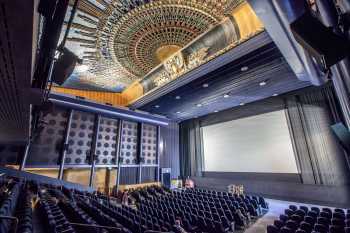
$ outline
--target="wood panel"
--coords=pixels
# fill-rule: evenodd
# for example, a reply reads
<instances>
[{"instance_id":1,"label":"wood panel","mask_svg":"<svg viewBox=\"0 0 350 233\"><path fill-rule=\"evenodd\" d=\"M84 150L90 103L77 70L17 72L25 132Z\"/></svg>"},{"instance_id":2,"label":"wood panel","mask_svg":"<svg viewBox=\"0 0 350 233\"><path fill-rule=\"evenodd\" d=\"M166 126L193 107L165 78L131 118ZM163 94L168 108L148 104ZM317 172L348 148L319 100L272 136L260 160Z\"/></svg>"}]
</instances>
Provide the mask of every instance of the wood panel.
<instances>
[{"instance_id":1,"label":"wood panel","mask_svg":"<svg viewBox=\"0 0 350 233\"><path fill-rule=\"evenodd\" d=\"M132 102L140 97L144 94L143 86L141 85L139 81L137 81L133 83L122 92L122 97L126 100L128 104L132 103Z\"/></svg>"},{"instance_id":2,"label":"wood panel","mask_svg":"<svg viewBox=\"0 0 350 233\"><path fill-rule=\"evenodd\" d=\"M127 102L127 98L124 97L122 93L104 92L94 91L80 90L67 88L57 87L52 87L52 91L58 93L67 94L86 98L87 99L95 101L99 103L104 103L102 104L108 103L112 104L114 106L126 106Z\"/></svg>"},{"instance_id":3,"label":"wood panel","mask_svg":"<svg viewBox=\"0 0 350 233\"><path fill-rule=\"evenodd\" d=\"M235 19L240 32L240 37L241 39L248 38L253 34L260 30L264 27L262 23L248 3L243 3L238 7L233 10L232 15Z\"/></svg>"}]
</instances>

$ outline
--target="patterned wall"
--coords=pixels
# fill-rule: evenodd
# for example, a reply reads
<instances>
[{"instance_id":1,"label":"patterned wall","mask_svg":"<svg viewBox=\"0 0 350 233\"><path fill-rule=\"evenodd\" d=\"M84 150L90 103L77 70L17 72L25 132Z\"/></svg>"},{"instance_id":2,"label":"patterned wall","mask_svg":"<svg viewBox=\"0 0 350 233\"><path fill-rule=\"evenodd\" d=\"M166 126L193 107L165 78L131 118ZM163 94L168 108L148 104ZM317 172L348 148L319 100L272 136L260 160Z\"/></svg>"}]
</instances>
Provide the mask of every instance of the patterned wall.
<instances>
[{"instance_id":1,"label":"patterned wall","mask_svg":"<svg viewBox=\"0 0 350 233\"><path fill-rule=\"evenodd\" d=\"M68 138L68 143L69 145L65 161L66 164L89 164L89 158L91 149L94 130L95 116L94 114L74 110L71 123L71 127Z\"/></svg>"},{"instance_id":2,"label":"patterned wall","mask_svg":"<svg viewBox=\"0 0 350 233\"><path fill-rule=\"evenodd\" d=\"M96 144L96 156L97 154L96 164L103 165L115 165L117 161L116 162L117 157L116 159L117 153L116 155L117 148L119 120L112 119L104 117L101 117L100 120L97 139Z\"/></svg>"},{"instance_id":3,"label":"patterned wall","mask_svg":"<svg viewBox=\"0 0 350 233\"><path fill-rule=\"evenodd\" d=\"M137 154L137 146L138 142L137 138L138 134L138 123L129 121L123 121L122 126L121 146L120 151L121 164L136 164L138 163Z\"/></svg>"},{"instance_id":4,"label":"patterned wall","mask_svg":"<svg viewBox=\"0 0 350 233\"><path fill-rule=\"evenodd\" d=\"M152 165L156 165L157 163L157 127L153 125L146 124L142 124L142 141L141 145L142 151L141 156L140 154L142 164Z\"/></svg>"},{"instance_id":5,"label":"patterned wall","mask_svg":"<svg viewBox=\"0 0 350 233\"><path fill-rule=\"evenodd\" d=\"M52 111L52 112L44 116L43 121L47 123L41 127L39 127L37 133L34 137L32 145L31 145L27 162L27 165L57 165L60 154L60 151L63 144L64 138L65 133L68 121L68 110L56 106Z\"/></svg>"}]
</instances>

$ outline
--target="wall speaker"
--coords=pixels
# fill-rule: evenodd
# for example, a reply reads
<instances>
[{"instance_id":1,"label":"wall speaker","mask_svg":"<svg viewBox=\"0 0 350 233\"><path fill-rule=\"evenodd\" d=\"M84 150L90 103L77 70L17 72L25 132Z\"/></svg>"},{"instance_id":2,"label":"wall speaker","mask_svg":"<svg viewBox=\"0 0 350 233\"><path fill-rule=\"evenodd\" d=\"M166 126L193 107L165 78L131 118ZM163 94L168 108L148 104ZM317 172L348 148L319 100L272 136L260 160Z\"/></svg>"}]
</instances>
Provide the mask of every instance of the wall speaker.
<instances>
[{"instance_id":1,"label":"wall speaker","mask_svg":"<svg viewBox=\"0 0 350 233\"><path fill-rule=\"evenodd\" d=\"M350 132L347 128L343 123L338 123L331 126L331 127L333 131L343 148L349 153L350 153Z\"/></svg>"},{"instance_id":2,"label":"wall speaker","mask_svg":"<svg viewBox=\"0 0 350 233\"><path fill-rule=\"evenodd\" d=\"M51 80L55 83L59 85L62 85L72 73L77 63L81 63L82 61L76 55L66 48L63 48L60 56L56 62L55 61L54 68L52 74Z\"/></svg>"},{"instance_id":3,"label":"wall speaker","mask_svg":"<svg viewBox=\"0 0 350 233\"><path fill-rule=\"evenodd\" d=\"M349 42L344 38L334 33L331 28L328 28L324 25L315 17L310 12L306 12L294 22L290 24L291 30L297 42L315 58L321 64L327 69L338 62L344 58L349 54L350 48Z\"/></svg>"},{"instance_id":4,"label":"wall speaker","mask_svg":"<svg viewBox=\"0 0 350 233\"><path fill-rule=\"evenodd\" d=\"M171 187L171 168L161 168L160 170L161 178L161 182L164 187L169 188Z\"/></svg>"}]
</instances>

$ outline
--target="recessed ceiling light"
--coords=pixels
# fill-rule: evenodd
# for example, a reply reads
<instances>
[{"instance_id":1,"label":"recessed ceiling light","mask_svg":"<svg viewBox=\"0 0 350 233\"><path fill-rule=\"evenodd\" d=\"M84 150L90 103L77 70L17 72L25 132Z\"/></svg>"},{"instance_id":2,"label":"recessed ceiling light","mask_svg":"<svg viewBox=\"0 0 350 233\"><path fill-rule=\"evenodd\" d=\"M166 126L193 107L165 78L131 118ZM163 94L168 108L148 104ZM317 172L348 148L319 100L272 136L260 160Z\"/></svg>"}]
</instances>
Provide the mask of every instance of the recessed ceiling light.
<instances>
[{"instance_id":1,"label":"recessed ceiling light","mask_svg":"<svg viewBox=\"0 0 350 233\"><path fill-rule=\"evenodd\" d=\"M216 113L220 111L216 110L213 112Z\"/></svg>"},{"instance_id":2,"label":"recessed ceiling light","mask_svg":"<svg viewBox=\"0 0 350 233\"><path fill-rule=\"evenodd\" d=\"M200 104L196 104L197 107L202 107L203 105L199 103Z\"/></svg>"},{"instance_id":3,"label":"recessed ceiling light","mask_svg":"<svg viewBox=\"0 0 350 233\"><path fill-rule=\"evenodd\" d=\"M179 100L180 98L181 100L181 96L176 96L175 99Z\"/></svg>"},{"instance_id":4,"label":"recessed ceiling light","mask_svg":"<svg viewBox=\"0 0 350 233\"><path fill-rule=\"evenodd\" d=\"M275 94L271 95L275 97L279 95L276 93Z\"/></svg>"},{"instance_id":5,"label":"recessed ceiling light","mask_svg":"<svg viewBox=\"0 0 350 233\"><path fill-rule=\"evenodd\" d=\"M263 81L259 83L259 86L265 86L267 83L267 81Z\"/></svg>"},{"instance_id":6,"label":"recessed ceiling light","mask_svg":"<svg viewBox=\"0 0 350 233\"><path fill-rule=\"evenodd\" d=\"M179 114L182 112L180 111L175 112L178 114Z\"/></svg>"},{"instance_id":7,"label":"recessed ceiling light","mask_svg":"<svg viewBox=\"0 0 350 233\"><path fill-rule=\"evenodd\" d=\"M227 98L231 97L230 96L229 94L226 94L222 97Z\"/></svg>"},{"instance_id":8,"label":"recessed ceiling light","mask_svg":"<svg viewBox=\"0 0 350 233\"><path fill-rule=\"evenodd\" d=\"M156 108L157 108L161 107L158 105L153 106Z\"/></svg>"},{"instance_id":9,"label":"recessed ceiling light","mask_svg":"<svg viewBox=\"0 0 350 233\"><path fill-rule=\"evenodd\" d=\"M244 103L240 103L240 106L244 106L246 104Z\"/></svg>"},{"instance_id":10,"label":"recessed ceiling light","mask_svg":"<svg viewBox=\"0 0 350 233\"><path fill-rule=\"evenodd\" d=\"M204 83L202 86L204 87L202 88L206 88L210 86L209 85L208 83Z\"/></svg>"},{"instance_id":11,"label":"recessed ceiling light","mask_svg":"<svg viewBox=\"0 0 350 233\"><path fill-rule=\"evenodd\" d=\"M242 73L243 72L248 70L249 69L248 66L244 66L242 67L241 68Z\"/></svg>"}]
</instances>

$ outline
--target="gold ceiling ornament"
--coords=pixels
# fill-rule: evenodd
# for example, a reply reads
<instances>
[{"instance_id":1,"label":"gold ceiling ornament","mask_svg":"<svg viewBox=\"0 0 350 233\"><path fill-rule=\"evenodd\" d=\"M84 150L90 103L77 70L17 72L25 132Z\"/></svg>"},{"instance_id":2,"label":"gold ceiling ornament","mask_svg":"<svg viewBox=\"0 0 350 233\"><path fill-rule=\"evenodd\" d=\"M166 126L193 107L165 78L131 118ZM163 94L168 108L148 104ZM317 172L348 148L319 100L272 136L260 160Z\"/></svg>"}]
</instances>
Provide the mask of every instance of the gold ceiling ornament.
<instances>
[{"instance_id":1,"label":"gold ceiling ornament","mask_svg":"<svg viewBox=\"0 0 350 233\"><path fill-rule=\"evenodd\" d=\"M95 52L86 55L84 62L88 63L90 67L89 71L91 75L87 80L92 83L93 77L106 81L105 86L111 85L111 78L127 85L138 79L142 78L153 69L173 54L176 53L200 35L221 22L226 16L231 14L233 9L245 0L129 0L80 0L78 14L73 23L73 33L69 39L72 42L80 44L79 48ZM100 80L95 82L101 84Z\"/></svg>"},{"instance_id":2,"label":"gold ceiling ornament","mask_svg":"<svg viewBox=\"0 0 350 233\"><path fill-rule=\"evenodd\" d=\"M119 1L114 1L106 11L110 15L101 18L98 26L97 37L97 49L106 51L105 55L112 59L115 63L120 65L128 71L133 77L138 78L142 77L163 61L158 60L157 53L158 49L165 46L173 45L182 48L198 36L221 21L224 17L229 7L233 7L232 2L238 1L230 0L154 0L136 7L131 10L124 4ZM128 12L120 17L120 12Z\"/></svg>"}]
</instances>

